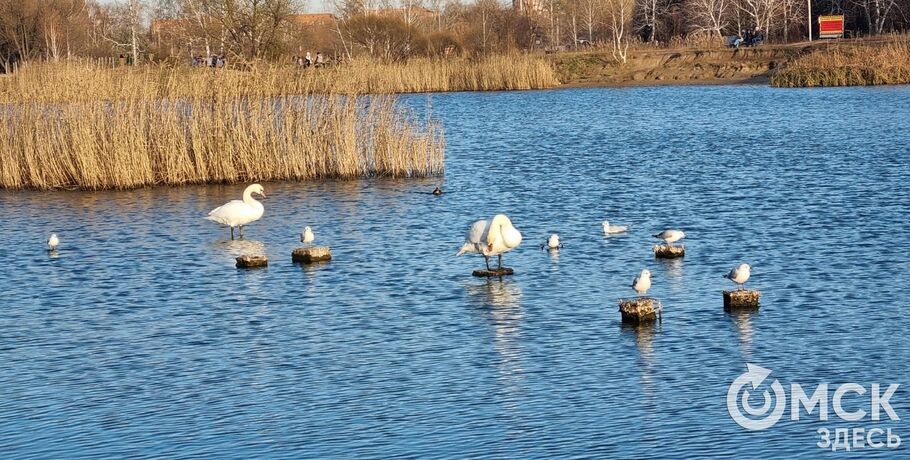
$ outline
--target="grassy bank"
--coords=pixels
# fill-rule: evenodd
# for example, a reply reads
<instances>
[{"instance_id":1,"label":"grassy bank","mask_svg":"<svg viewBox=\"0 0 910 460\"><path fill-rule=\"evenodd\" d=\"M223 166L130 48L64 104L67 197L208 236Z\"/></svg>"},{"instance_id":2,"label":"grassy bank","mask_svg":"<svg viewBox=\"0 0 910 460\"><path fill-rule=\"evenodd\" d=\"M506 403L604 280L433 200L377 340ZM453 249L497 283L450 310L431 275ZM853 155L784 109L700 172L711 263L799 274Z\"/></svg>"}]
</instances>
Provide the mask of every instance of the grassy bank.
<instances>
[{"instance_id":1,"label":"grassy bank","mask_svg":"<svg viewBox=\"0 0 910 460\"><path fill-rule=\"evenodd\" d=\"M772 76L771 85L779 87L857 86L869 85L910 84L910 37L903 36L884 41L870 42L838 43L830 46L817 48L793 61Z\"/></svg>"},{"instance_id":2,"label":"grassy bank","mask_svg":"<svg viewBox=\"0 0 910 460\"><path fill-rule=\"evenodd\" d=\"M64 65L56 66L27 66L0 83L0 139L0 188L81 189L127 188L151 185L371 176L424 176L442 173L444 165L444 143L441 128L434 122L417 120L399 107L392 96L352 96L323 94L276 71L262 70L246 75L240 72L217 74L205 71L189 75L185 70L161 68L133 69L102 69L90 66Z\"/></svg>"}]
</instances>

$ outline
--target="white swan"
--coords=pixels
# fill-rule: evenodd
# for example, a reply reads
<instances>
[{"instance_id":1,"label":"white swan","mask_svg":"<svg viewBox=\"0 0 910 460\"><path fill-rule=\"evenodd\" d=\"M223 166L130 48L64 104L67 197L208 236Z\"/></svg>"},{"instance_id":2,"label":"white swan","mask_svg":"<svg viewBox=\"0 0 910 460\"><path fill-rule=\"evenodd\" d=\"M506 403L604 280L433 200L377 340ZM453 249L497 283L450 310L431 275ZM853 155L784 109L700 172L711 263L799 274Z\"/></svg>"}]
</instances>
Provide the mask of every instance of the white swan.
<instances>
[{"instance_id":1,"label":"white swan","mask_svg":"<svg viewBox=\"0 0 910 460\"><path fill-rule=\"evenodd\" d=\"M730 280L739 285L740 285L740 289L744 289L744 284L747 282L751 275L751 265L744 263L736 267L731 270L728 274L724 275L724 277Z\"/></svg>"},{"instance_id":2,"label":"white swan","mask_svg":"<svg viewBox=\"0 0 910 460\"><path fill-rule=\"evenodd\" d=\"M481 220L474 222L468 231L463 245L455 256L459 256L465 253L477 253L483 255L488 270L490 269L489 262L489 256L498 256L499 268L502 268L502 254L516 248L521 242L522 238L521 234L512 224L508 217L502 214L497 214L491 221Z\"/></svg>"},{"instance_id":3,"label":"white swan","mask_svg":"<svg viewBox=\"0 0 910 460\"><path fill-rule=\"evenodd\" d=\"M234 240L234 227L239 227L240 235L241 239L243 236L243 227L248 224L261 218L264 212L264 207L260 202L252 198L252 194L256 193L265 198L264 188L258 184L252 184L243 191L243 200L233 200L209 212L210 213L204 218L231 227L231 239Z\"/></svg>"},{"instance_id":4,"label":"white swan","mask_svg":"<svg viewBox=\"0 0 910 460\"><path fill-rule=\"evenodd\" d=\"M48 251L56 251L57 248L60 242L58 237L56 233L52 233L47 241L47 247Z\"/></svg>"},{"instance_id":5,"label":"white swan","mask_svg":"<svg viewBox=\"0 0 910 460\"><path fill-rule=\"evenodd\" d=\"M602 221L603 231L606 236L607 235L623 233L627 232L629 227L621 225L612 225L606 220Z\"/></svg>"},{"instance_id":6,"label":"white swan","mask_svg":"<svg viewBox=\"0 0 910 460\"><path fill-rule=\"evenodd\" d=\"M686 237L686 235L683 231L679 230L668 229L661 232L652 236L656 238L664 240L668 246L672 246L672 243L676 242Z\"/></svg>"},{"instance_id":7,"label":"white swan","mask_svg":"<svg viewBox=\"0 0 910 460\"><path fill-rule=\"evenodd\" d=\"M315 239L315 235L310 226L306 226L301 234L300 239L304 244L311 244Z\"/></svg>"},{"instance_id":8,"label":"white swan","mask_svg":"<svg viewBox=\"0 0 910 460\"><path fill-rule=\"evenodd\" d=\"M639 295L643 295L647 293L651 286L651 272L647 269L643 269L637 277L633 280L632 287Z\"/></svg>"}]
</instances>

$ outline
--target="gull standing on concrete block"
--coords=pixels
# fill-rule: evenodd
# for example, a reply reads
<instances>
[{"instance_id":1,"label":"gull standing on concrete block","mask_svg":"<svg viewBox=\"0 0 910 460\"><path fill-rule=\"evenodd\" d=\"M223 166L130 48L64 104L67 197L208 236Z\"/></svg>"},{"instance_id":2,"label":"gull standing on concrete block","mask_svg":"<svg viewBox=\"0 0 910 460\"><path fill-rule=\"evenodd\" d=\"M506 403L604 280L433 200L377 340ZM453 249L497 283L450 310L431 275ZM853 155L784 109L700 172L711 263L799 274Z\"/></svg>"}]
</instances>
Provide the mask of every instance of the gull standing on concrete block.
<instances>
[{"instance_id":1,"label":"gull standing on concrete block","mask_svg":"<svg viewBox=\"0 0 910 460\"><path fill-rule=\"evenodd\" d=\"M676 242L686 237L686 234L680 230L669 229L661 232L652 236L656 238L664 240L668 246L672 247L672 243Z\"/></svg>"},{"instance_id":2,"label":"gull standing on concrete block","mask_svg":"<svg viewBox=\"0 0 910 460\"><path fill-rule=\"evenodd\" d=\"M305 244L311 244L315 239L315 235L310 226L306 226L300 236L300 241Z\"/></svg>"},{"instance_id":3,"label":"gull standing on concrete block","mask_svg":"<svg viewBox=\"0 0 910 460\"><path fill-rule=\"evenodd\" d=\"M647 293L651 286L651 272L647 269L643 269L640 273L634 280L632 284L633 289L641 296Z\"/></svg>"},{"instance_id":4,"label":"gull standing on concrete block","mask_svg":"<svg viewBox=\"0 0 910 460\"><path fill-rule=\"evenodd\" d=\"M739 289L744 289L744 284L747 282L751 275L751 264L743 263L738 266L730 270L730 272L722 277L730 280L739 285Z\"/></svg>"}]
</instances>

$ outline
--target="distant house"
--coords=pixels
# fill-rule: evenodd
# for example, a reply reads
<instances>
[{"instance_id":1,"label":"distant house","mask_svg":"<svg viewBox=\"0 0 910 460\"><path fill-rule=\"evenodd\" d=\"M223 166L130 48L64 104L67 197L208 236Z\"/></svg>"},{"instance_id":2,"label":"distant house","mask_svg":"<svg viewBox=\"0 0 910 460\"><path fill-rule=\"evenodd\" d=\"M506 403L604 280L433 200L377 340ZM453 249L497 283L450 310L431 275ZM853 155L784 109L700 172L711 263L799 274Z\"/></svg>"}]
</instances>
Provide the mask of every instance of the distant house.
<instances>
[{"instance_id":1,"label":"distant house","mask_svg":"<svg viewBox=\"0 0 910 460\"><path fill-rule=\"evenodd\" d=\"M303 26L325 26L323 27L331 26L335 23L336 19L335 15L331 13L307 13L305 14L295 14L290 17L290 21L295 24Z\"/></svg>"}]
</instances>

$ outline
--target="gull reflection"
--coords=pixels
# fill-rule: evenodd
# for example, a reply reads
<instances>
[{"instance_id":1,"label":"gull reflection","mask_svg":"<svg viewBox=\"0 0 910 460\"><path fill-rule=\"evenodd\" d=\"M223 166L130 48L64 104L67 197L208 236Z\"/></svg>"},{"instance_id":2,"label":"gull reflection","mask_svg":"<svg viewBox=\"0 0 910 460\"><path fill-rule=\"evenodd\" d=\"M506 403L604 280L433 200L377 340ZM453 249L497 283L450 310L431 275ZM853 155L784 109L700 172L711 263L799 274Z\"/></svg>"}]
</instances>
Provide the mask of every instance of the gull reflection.
<instances>
[{"instance_id":1,"label":"gull reflection","mask_svg":"<svg viewBox=\"0 0 910 460\"><path fill-rule=\"evenodd\" d=\"M497 364L500 380L505 388L506 394L510 396L507 400L507 408L518 409L517 403L520 399L524 371L522 367L522 353L520 341L522 314L521 305L522 291L516 282L508 280L488 280L482 284L471 284L466 286L471 305L477 311L481 313L485 321L493 327L493 348L499 357Z\"/></svg>"},{"instance_id":2,"label":"gull reflection","mask_svg":"<svg viewBox=\"0 0 910 460\"><path fill-rule=\"evenodd\" d=\"M736 330L739 337L740 347L744 362L751 362L753 345L754 329L752 322L752 317L757 311L750 309L740 309L726 313L732 319L732 323Z\"/></svg>"},{"instance_id":3,"label":"gull reflection","mask_svg":"<svg viewBox=\"0 0 910 460\"><path fill-rule=\"evenodd\" d=\"M652 322L636 325L622 323L622 333L634 334L635 339L635 343L639 353L639 361L642 374L641 377L641 385L645 401L653 404L656 400L656 389L654 383L654 341L655 335L659 330L659 323Z\"/></svg>"},{"instance_id":4,"label":"gull reflection","mask_svg":"<svg viewBox=\"0 0 910 460\"><path fill-rule=\"evenodd\" d=\"M666 278L670 281L670 285L673 290L679 290L683 288L682 282L683 280L683 258L676 258L674 259L657 259L663 267Z\"/></svg>"}]
</instances>

